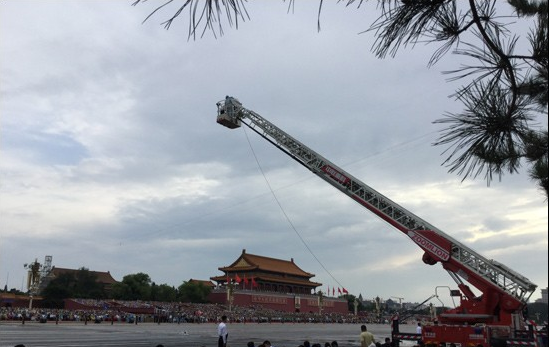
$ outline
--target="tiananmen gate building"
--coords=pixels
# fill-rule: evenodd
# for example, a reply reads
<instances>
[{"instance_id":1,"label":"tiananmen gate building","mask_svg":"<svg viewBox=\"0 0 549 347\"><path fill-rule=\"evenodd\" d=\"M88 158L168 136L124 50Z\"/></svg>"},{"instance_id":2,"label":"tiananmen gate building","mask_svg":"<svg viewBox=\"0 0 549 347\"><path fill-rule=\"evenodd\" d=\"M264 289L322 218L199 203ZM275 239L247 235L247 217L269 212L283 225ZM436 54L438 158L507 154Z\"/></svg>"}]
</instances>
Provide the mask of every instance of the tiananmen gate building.
<instances>
[{"instance_id":1,"label":"tiananmen gate building","mask_svg":"<svg viewBox=\"0 0 549 347\"><path fill-rule=\"evenodd\" d=\"M217 268L225 274L209 278L217 283L209 298L211 302L229 306L233 305L242 306L259 306L284 312L347 313L348 308L346 299L326 296L317 294L315 289L323 284L311 281L315 275L302 270L292 259L289 261L246 253L245 248L241 254L231 265Z\"/></svg>"}]
</instances>

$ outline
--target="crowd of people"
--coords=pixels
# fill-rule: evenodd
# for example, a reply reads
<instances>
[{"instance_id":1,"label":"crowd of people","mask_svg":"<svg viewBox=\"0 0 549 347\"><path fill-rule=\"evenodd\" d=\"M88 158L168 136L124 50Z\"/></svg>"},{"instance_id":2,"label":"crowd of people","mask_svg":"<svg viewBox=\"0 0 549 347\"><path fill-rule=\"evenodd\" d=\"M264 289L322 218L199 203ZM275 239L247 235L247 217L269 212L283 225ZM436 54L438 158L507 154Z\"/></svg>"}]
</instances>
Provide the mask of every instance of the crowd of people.
<instances>
[{"instance_id":1,"label":"crowd of people","mask_svg":"<svg viewBox=\"0 0 549 347\"><path fill-rule=\"evenodd\" d=\"M219 322L223 315L227 315L230 322L247 323L347 323L358 324L376 322L378 318L372 315L360 315L336 313L300 312L284 312L266 308L259 305L251 306L234 306L229 310L227 306L218 304L184 303L148 302L136 301L97 301L85 299L76 301L89 308L76 310L59 309L0 307L0 320L53 321L69 321L120 322L136 323L143 322L172 323L198 323ZM148 313L138 313L145 308Z\"/></svg>"},{"instance_id":2,"label":"crowd of people","mask_svg":"<svg viewBox=\"0 0 549 347\"><path fill-rule=\"evenodd\" d=\"M306 340L303 343L298 346L299 347L339 347L338 342L336 341L329 342L325 342L323 346L321 343L311 343L310 341ZM265 341L258 345L257 345L252 341L251 341L247 343L247 347L274 347L269 340L265 340Z\"/></svg>"}]
</instances>

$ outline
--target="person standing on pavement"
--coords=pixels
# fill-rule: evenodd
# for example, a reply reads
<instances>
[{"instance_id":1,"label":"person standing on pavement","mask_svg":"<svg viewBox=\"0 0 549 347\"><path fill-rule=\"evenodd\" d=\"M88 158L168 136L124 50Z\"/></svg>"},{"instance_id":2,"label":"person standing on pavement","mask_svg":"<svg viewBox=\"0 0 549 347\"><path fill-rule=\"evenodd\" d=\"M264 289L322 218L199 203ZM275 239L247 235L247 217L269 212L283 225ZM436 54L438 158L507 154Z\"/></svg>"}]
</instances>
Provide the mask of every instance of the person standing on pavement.
<instances>
[{"instance_id":1,"label":"person standing on pavement","mask_svg":"<svg viewBox=\"0 0 549 347\"><path fill-rule=\"evenodd\" d=\"M223 315L217 329L218 335L218 347L227 347L228 331L228 329L226 325L227 320L227 316Z\"/></svg>"},{"instance_id":2,"label":"person standing on pavement","mask_svg":"<svg viewBox=\"0 0 549 347\"><path fill-rule=\"evenodd\" d=\"M375 339L372 333L367 331L367 329L366 325L362 325L361 327L361 331L360 338L361 347L370 347L370 345L374 344L375 346Z\"/></svg>"}]
</instances>

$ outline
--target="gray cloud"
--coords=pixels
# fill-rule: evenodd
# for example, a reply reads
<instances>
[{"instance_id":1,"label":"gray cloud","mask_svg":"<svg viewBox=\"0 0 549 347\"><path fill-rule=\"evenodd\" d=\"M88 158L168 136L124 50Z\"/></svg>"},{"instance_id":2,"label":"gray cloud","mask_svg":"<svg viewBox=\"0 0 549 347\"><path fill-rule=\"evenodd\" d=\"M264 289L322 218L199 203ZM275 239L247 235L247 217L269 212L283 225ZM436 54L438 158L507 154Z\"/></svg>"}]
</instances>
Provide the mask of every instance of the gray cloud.
<instances>
[{"instance_id":1,"label":"gray cloud","mask_svg":"<svg viewBox=\"0 0 549 347\"><path fill-rule=\"evenodd\" d=\"M366 29L369 12L332 5L323 11L321 32L316 31L316 3L298 2L294 14L287 14L284 3L249 3L252 18L236 30L227 28L223 37L187 41L184 21L165 31L158 16L142 24L151 6L132 7L126 2L44 2L3 1L0 23L2 146L0 165L0 285L20 288L25 275L23 264L52 254L55 266L110 271L117 280L133 272L147 272L155 282L176 285L190 278L206 279L219 274L218 267L230 264L244 248L251 253L293 260L326 286L345 286L351 293L365 297L398 296L411 301L423 301L438 285L452 285L441 266L428 267L421 262L421 252L410 240L319 179L249 130L228 130L215 123L216 102L228 94L238 97L243 103L368 184L487 257L506 264L544 288L547 284L547 209L542 197L525 175L507 177L488 188L482 180L462 182L440 165L442 148L432 148L437 128L430 123L444 113L461 107L448 97L457 85L445 82L439 71L457 62L450 56L433 69L425 68L431 51L419 46L392 59L378 60L371 54L372 33L357 34Z\"/></svg>"}]
</instances>

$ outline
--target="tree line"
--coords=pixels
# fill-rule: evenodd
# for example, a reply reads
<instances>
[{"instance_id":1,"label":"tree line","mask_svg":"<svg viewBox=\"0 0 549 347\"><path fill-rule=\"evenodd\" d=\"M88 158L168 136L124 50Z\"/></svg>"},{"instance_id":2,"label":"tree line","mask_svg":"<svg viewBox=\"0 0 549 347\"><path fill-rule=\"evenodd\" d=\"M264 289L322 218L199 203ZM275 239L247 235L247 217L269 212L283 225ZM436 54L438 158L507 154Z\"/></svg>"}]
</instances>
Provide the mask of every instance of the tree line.
<instances>
[{"instance_id":1,"label":"tree line","mask_svg":"<svg viewBox=\"0 0 549 347\"><path fill-rule=\"evenodd\" d=\"M51 280L44 289L40 293L43 299L42 306L50 308L62 308L65 299L73 298L103 300L101 299L154 301L169 302L181 302L204 303L208 302L208 296L212 289L200 283L184 281L177 288L166 284L157 284L153 282L148 274L143 273L129 274L123 277L122 281L107 286L97 281L97 275L83 267L72 273L64 273Z\"/></svg>"}]
</instances>

